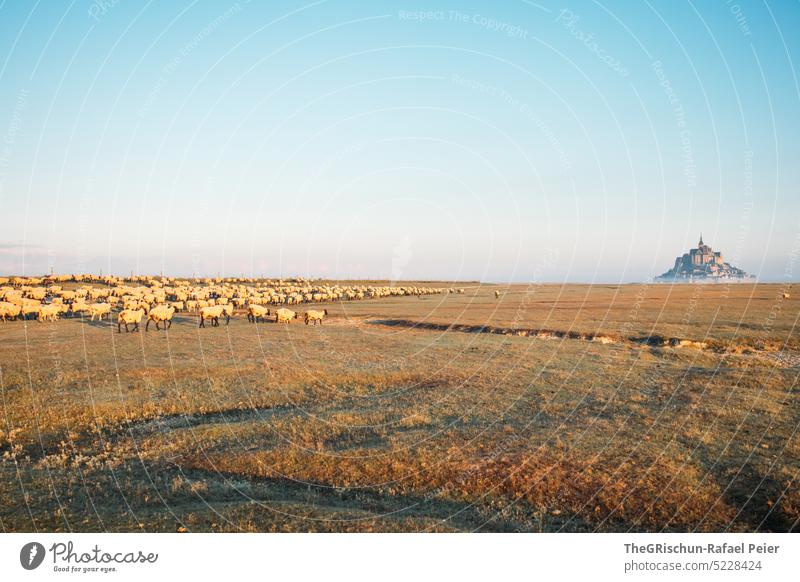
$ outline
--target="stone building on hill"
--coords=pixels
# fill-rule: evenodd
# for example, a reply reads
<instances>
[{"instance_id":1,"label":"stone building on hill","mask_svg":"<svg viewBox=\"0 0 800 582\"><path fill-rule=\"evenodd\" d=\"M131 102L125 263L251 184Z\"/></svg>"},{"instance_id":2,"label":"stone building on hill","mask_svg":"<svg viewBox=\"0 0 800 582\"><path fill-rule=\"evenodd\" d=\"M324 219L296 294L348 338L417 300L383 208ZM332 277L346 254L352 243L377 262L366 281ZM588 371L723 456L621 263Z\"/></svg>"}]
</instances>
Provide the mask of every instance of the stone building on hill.
<instances>
[{"instance_id":1,"label":"stone building on hill","mask_svg":"<svg viewBox=\"0 0 800 582\"><path fill-rule=\"evenodd\" d=\"M673 268L655 279L659 281L688 281L711 280L749 280L753 277L742 270L724 262L721 252L713 250L710 246L705 244L701 234L698 247L676 258Z\"/></svg>"}]
</instances>

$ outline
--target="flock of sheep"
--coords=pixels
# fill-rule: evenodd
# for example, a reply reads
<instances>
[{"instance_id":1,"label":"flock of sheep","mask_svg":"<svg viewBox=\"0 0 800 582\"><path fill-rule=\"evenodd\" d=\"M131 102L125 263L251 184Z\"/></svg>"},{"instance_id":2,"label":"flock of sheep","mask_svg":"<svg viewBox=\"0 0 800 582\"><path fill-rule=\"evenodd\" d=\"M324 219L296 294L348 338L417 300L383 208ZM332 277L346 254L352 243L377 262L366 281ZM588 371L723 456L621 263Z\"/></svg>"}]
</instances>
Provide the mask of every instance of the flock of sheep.
<instances>
[{"instance_id":1,"label":"flock of sheep","mask_svg":"<svg viewBox=\"0 0 800 582\"><path fill-rule=\"evenodd\" d=\"M145 332L153 322L157 330L170 328L175 313L197 314L202 329L207 321L215 328L223 317L227 324L238 309L246 311L248 320L253 323L269 319L279 323L287 323L300 317L299 313L285 306L292 305L398 296L418 296L443 293L463 293L464 289L420 287L416 286L324 285L302 279L284 280L259 280L243 278L184 280L167 277L94 277L83 275L53 275L45 277L0 277L0 317L2 321L35 317L39 321L56 321L61 316L88 316L91 321L111 318L113 310L117 310L117 330L138 331L141 322L146 319ZM321 324L328 313L327 309L310 309L301 314L306 324Z\"/></svg>"}]
</instances>

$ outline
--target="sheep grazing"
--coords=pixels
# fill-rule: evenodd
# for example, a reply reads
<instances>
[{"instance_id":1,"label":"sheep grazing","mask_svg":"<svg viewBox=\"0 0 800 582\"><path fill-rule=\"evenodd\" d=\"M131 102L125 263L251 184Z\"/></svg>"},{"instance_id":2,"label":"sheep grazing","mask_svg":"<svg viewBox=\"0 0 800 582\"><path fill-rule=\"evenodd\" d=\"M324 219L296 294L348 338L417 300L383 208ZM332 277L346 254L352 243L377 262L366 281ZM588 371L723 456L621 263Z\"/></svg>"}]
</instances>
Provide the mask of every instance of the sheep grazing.
<instances>
[{"instance_id":1,"label":"sheep grazing","mask_svg":"<svg viewBox=\"0 0 800 582\"><path fill-rule=\"evenodd\" d=\"M787 292L783 292L782 296L784 300L785 299L789 299L790 298L790 294Z\"/></svg>"},{"instance_id":2,"label":"sheep grazing","mask_svg":"<svg viewBox=\"0 0 800 582\"><path fill-rule=\"evenodd\" d=\"M275 311L276 317L276 323L289 323L293 319L298 319L298 314L291 310L285 308L281 308Z\"/></svg>"},{"instance_id":3,"label":"sheep grazing","mask_svg":"<svg viewBox=\"0 0 800 582\"><path fill-rule=\"evenodd\" d=\"M499 290L495 290L494 293L495 298L498 299L500 298L500 294L501 295Z\"/></svg>"},{"instance_id":4,"label":"sheep grazing","mask_svg":"<svg viewBox=\"0 0 800 582\"><path fill-rule=\"evenodd\" d=\"M83 312L87 312L89 309L89 304L86 303L80 300L75 300L70 306L70 310L73 315L77 315Z\"/></svg>"},{"instance_id":5,"label":"sheep grazing","mask_svg":"<svg viewBox=\"0 0 800 582\"><path fill-rule=\"evenodd\" d=\"M46 305L42 305L38 311L37 318L39 322L50 321L56 321L62 309L62 306L58 304L50 304Z\"/></svg>"},{"instance_id":6,"label":"sheep grazing","mask_svg":"<svg viewBox=\"0 0 800 582\"><path fill-rule=\"evenodd\" d=\"M110 320L111 308L110 304L106 303L95 303L89 304L87 310L90 316L90 320L94 321L96 316L102 322L103 316L107 316Z\"/></svg>"},{"instance_id":7,"label":"sheep grazing","mask_svg":"<svg viewBox=\"0 0 800 582\"><path fill-rule=\"evenodd\" d=\"M253 304L248 305L248 321L257 324L259 317L263 323L265 317L270 315L270 310L264 306Z\"/></svg>"},{"instance_id":8,"label":"sheep grazing","mask_svg":"<svg viewBox=\"0 0 800 582\"><path fill-rule=\"evenodd\" d=\"M305 312L304 317L305 324L307 325L311 322L314 326L318 323L321 325L324 318L328 314L327 309L321 311L317 310L310 310Z\"/></svg>"},{"instance_id":9,"label":"sheep grazing","mask_svg":"<svg viewBox=\"0 0 800 582\"><path fill-rule=\"evenodd\" d=\"M129 325L134 325L134 332L139 330L139 325L145 313L144 309L131 310L123 309L118 315L118 333L121 333L121 325L125 325L126 333L129 332Z\"/></svg>"},{"instance_id":10,"label":"sheep grazing","mask_svg":"<svg viewBox=\"0 0 800 582\"><path fill-rule=\"evenodd\" d=\"M45 299L47 295L47 290L43 288L33 288L28 290L25 294L27 298L33 299L39 301L41 301Z\"/></svg>"},{"instance_id":11,"label":"sheep grazing","mask_svg":"<svg viewBox=\"0 0 800 582\"><path fill-rule=\"evenodd\" d=\"M37 317L42 304L38 301L29 299L23 299L21 305L21 312L24 320L29 315L36 315Z\"/></svg>"},{"instance_id":12,"label":"sheep grazing","mask_svg":"<svg viewBox=\"0 0 800 582\"><path fill-rule=\"evenodd\" d=\"M16 304L2 301L0 303L0 320L5 322L7 318L13 319L19 317L21 313L21 306Z\"/></svg>"},{"instance_id":13,"label":"sheep grazing","mask_svg":"<svg viewBox=\"0 0 800 582\"><path fill-rule=\"evenodd\" d=\"M156 330L160 330L159 325L162 321L165 325L164 329L169 329L171 326L173 316L175 312L175 308L171 306L159 305L151 310L148 315L146 326L146 332L149 331L149 324L151 321L155 322Z\"/></svg>"},{"instance_id":14,"label":"sheep grazing","mask_svg":"<svg viewBox=\"0 0 800 582\"><path fill-rule=\"evenodd\" d=\"M205 327L204 322L206 319L210 319L213 327L219 326L219 318L224 315L226 316L226 326L229 322L230 316L226 311L223 305L215 305L213 306L205 306L199 308L200 322L199 327Z\"/></svg>"}]
</instances>

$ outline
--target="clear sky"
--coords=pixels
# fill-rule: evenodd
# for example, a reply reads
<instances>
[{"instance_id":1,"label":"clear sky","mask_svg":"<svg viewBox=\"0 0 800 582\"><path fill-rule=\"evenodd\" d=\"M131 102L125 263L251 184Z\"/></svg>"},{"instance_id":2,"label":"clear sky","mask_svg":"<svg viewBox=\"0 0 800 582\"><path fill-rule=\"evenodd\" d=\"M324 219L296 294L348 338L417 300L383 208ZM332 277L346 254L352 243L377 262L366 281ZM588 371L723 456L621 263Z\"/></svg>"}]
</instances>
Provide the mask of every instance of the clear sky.
<instances>
[{"instance_id":1,"label":"clear sky","mask_svg":"<svg viewBox=\"0 0 800 582\"><path fill-rule=\"evenodd\" d=\"M800 89L798 85L800 6L797 2L527 2L367 2L345 1L135 2L131 0L0 1L0 273L83 272L201 274L508 281L641 281L666 271L700 236L733 264L766 280L800 279Z\"/></svg>"}]
</instances>

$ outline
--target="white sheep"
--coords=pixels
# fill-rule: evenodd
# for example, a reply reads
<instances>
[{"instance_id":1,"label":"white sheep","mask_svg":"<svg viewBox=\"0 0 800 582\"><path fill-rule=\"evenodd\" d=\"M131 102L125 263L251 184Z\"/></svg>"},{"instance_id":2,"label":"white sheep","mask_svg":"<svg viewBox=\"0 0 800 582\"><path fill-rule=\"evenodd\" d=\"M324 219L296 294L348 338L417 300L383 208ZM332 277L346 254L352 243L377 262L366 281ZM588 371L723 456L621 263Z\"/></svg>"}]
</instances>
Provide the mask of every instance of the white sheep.
<instances>
[{"instance_id":1,"label":"white sheep","mask_svg":"<svg viewBox=\"0 0 800 582\"><path fill-rule=\"evenodd\" d=\"M322 310L310 310L305 312L304 317L305 324L307 325L311 322L314 326L318 323L321 325L324 318L328 314L327 309Z\"/></svg>"},{"instance_id":2,"label":"white sheep","mask_svg":"<svg viewBox=\"0 0 800 582\"><path fill-rule=\"evenodd\" d=\"M155 322L156 330L160 330L159 325L162 321L165 325L165 329L169 329L172 323L172 319L175 312L175 308L171 306L159 305L151 310L148 315L148 319L146 325L146 332L149 331L149 324L151 321Z\"/></svg>"},{"instance_id":3,"label":"white sheep","mask_svg":"<svg viewBox=\"0 0 800 582\"><path fill-rule=\"evenodd\" d=\"M29 299L23 299L21 303L21 312L24 320L28 315L34 314L38 316L39 311L42 305L40 301Z\"/></svg>"},{"instance_id":4,"label":"white sheep","mask_svg":"<svg viewBox=\"0 0 800 582\"><path fill-rule=\"evenodd\" d=\"M62 306L58 304L50 304L46 305L41 305L37 315L38 322L51 321L56 321L58 317L62 310Z\"/></svg>"},{"instance_id":5,"label":"white sheep","mask_svg":"<svg viewBox=\"0 0 800 582\"><path fill-rule=\"evenodd\" d=\"M125 324L126 332L129 332L129 324L134 326L133 331L139 331L139 325L145 313L144 309L139 309L133 310L123 309L118 315L118 333L121 333L121 325Z\"/></svg>"},{"instance_id":6,"label":"white sheep","mask_svg":"<svg viewBox=\"0 0 800 582\"><path fill-rule=\"evenodd\" d=\"M263 321L265 320L265 317L270 315L270 310L267 308L260 305L250 304L248 307L248 321L256 324L259 318Z\"/></svg>"},{"instance_id":7,"label":"white sheep","mask_svg":"<svg viewBox=\"0 0 800 582\"><path fill-rule=\"evenodd\" d=\"M229 323L230 317L226 312L223 305L216 305L212 306L208 306L200 307L199 311L200 319L200 323L199 327L205 327L204 322L206 319L210 319L213 327L219 326L219 317L226 315L226 325Z\"/></svg>"},{"instance_id":8,"label":"white sheep","mask_svg":"<svg viewBox=\"0 0 800 582\"><path fill-rule=\"evenodd\" d=\"M285 308L281 308L275 311L276 317L276 323L289 323L291 319L295 319L299 316L297 313L291 310Z\"/></svg>"},{"instance_id":9,"label":"white sheep","mask_svg":"<svg viewBox=\"0 0 800 582\"><path fill-rule=\"evenodd\" d=\"M0 318L4 323L7 318L13 319L18 317L21 313L21 307L20 305L4 301L0 301Z\"/></svg>"},{"instance_id":10,"label":"white sheep","mask_svg":"<svg viewBox=\"0 0 800 582\"><path fill-rule=\"evenodd\" d=\"M89 304L88 304L81 300L74 300L70 306L70 310L73 315L76 315L83 312L87 312L89 308Z\"/></svg>"},{"instance_id":11,"label":"white sheep","mask_svg":"<svg viewBox=\"0 0 800 582\"><path fill-rule=\"evenodd\" d=\"M110 319L111 308L110 304L106 303L94 303L89 305L87 310L90 316L90 320L94 321L95 317L102 321L104 315Z\"/></svg>"}]
</instances>

